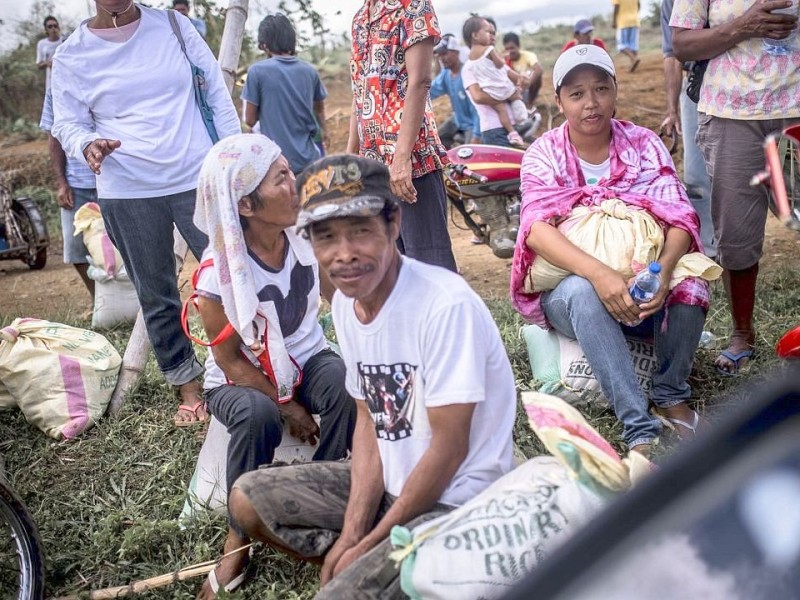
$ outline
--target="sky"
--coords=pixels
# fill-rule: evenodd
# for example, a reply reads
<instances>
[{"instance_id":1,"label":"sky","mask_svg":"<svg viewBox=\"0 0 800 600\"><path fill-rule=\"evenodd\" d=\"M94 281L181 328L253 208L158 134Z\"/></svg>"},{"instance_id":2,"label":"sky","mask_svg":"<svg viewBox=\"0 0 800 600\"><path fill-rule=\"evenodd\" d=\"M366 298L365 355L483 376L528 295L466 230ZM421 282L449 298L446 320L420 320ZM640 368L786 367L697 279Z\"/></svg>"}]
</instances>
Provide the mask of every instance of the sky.
<instances>
[{"instance_id":1,"label":"sky","mask_svg":"<svg viewBox=\"0 0 800 600\"><path fill-rule=\"evenodd\" d=\"M443 31L459 34L464 21L471 11L494 17L500 30L505 31L526 29L534 32L539 26L559 22L570 23L580 18L589 17L595 14L611 12L611 1L606 3L587 0L561 0L557 2L550 0L432 0ZM337 35L349 30L350 20L364 0L312 0L315 9L323 15L325 23L333 33ZM3 29L4 35L0 36L0 51L14 46L15 41L11 35L15 23L29 16L34 0L0 0L0 18L4 23ZM55 0L55 15L65 21L70 20L76 24L94 13L94 0ZM250 0L247 29L255 35L258 23L268 12L277 10L278 0ZM147 5L164 6L169 0L146 0ZM226 6L227 0L217 0L217 5Z\"/></svg>"}]
</instances>

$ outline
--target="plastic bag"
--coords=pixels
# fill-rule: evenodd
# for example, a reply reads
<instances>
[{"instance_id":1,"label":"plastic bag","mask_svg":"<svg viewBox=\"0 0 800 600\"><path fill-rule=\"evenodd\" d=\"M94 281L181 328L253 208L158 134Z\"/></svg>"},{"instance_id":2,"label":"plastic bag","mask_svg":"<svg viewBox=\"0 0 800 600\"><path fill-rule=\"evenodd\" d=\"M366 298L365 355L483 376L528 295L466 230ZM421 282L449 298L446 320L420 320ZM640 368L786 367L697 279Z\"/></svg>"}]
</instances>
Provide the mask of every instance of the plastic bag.
<instances>
[{"instance_id":1,"label":"plastic bag","mask_svg":"<svg viewBox=\"0 0 800 600\"><path fill-rule=\"evenodd\" d=\"M557 396L571 403L575 403L589 399L607 400L603 395L598 382L577 340L569 338L554 330L545 330L535 325L522 326L521 334L525 341L533 377L540 385L538 391ZM653 343L637 338L630 337L626 338L638 383L646 395L650 391L652 375L658 363Z\"/></svg>"},{"instance_id":2,"label":"plastic bag","mask_svg":"<svg viewBox=\"0 0 800 600\"><path fill-rule=\"evenodd\" d=\"M90 266L88 270L89 277L95 281L95 293L92 317L92 327L99 328L108 328L120 323L132 323L136 319L140 306L136 291L132 283L128 278L124 265L113 279L105 277L105 272L96 267Z\"/></svg>"},{"instance_id":3,"label":"plastic bag","mask_svg":"<svg viewBox=\"0 0 800 600\"><path fill-rule=\"evenodd\" d=\"M200 510L218 510L223 512L227 511L227 451L230 435L224 425L212 417L195 469L187 490L187 496L179 520L185 523ZM274 461L287 463L298 462L309 462L317 448L290 435L287 429L284 429L280 445L275 450ZM314 415L315 420L319 425L319 417Z\"/></svg>"},{"instance_id":4,"label":"plastic bag","mask_svg":"<svg viewBox=\"0 0 800 600\"><path fill-rule=\"evenodd\" d=\"M118 352L105 337L92 331L37 319L16 319L11 325L0 330L0 397L12 396L28 421L55 439L72 439L91 426L104 414L116 384L122 360Z\"/></svg>"}]
</instances>

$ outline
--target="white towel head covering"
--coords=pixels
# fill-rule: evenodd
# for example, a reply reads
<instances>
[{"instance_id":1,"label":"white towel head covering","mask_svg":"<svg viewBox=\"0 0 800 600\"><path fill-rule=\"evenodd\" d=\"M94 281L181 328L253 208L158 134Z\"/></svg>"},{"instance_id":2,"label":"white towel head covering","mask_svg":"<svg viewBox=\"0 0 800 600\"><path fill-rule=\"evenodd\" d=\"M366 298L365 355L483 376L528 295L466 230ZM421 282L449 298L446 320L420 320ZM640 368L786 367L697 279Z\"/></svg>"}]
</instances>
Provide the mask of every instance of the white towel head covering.
<instances>
[{"instance_id":1,"label":"white towel head covering","mask_svg":"<svg viewBox=\"0 0 800 600\"><path fill-rule=\"evenodd\" d=\"M291 393L291 387L299 375L285 348L276 311L268 309L265 319L256 319L259 303L239 216L239 201L254 191L261 183L272 165L281 155L281 150L271 139L259 134L238 134L223 139L214 145L207 155L202 165L198 184L194 224L209 237L209 248L212 252L224 313L245 344L258 354L265 349L261 341L266 329L267 337L267 348L277 381L273 382L279 390L279 398Z\"/></svg>"}]
</instances>

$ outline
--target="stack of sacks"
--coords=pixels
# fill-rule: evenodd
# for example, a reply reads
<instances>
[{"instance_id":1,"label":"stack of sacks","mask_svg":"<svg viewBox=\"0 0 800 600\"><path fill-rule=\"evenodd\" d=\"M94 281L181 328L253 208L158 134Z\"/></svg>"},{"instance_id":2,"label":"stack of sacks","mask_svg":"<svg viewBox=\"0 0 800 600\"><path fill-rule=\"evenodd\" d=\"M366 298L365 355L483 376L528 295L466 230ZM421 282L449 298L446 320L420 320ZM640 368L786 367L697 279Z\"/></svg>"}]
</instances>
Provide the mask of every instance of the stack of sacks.
<instances>
[{"instance_id":1,"label":"stack of sacks","mask_svg":"<svg viewBox=\"0 0 800 600\"><path fill-rule=\"evenodd\" d=\"M88 203L77 210L74 218L75 236L82 235L85 245L89 252L88 260L90 264L88 276L95 281L95 299L92 320L92 327L109 327L124 322L131 322L135 319L139 309L138 299L134 288L127 275L121 256L112 243L105 229L99 206L95 203Z\"/></svg>"}]
</instances>

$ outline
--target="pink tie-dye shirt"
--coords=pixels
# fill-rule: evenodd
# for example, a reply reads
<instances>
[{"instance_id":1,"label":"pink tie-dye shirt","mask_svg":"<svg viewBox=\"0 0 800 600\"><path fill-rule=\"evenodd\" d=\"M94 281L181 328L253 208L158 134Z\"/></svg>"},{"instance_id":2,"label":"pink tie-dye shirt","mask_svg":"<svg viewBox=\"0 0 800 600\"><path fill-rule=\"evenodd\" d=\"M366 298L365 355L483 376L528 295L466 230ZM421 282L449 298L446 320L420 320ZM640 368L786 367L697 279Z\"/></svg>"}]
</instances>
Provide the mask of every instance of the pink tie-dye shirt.
<instances>
[{"instance_id":1,"label":"pink tie-dye shirt","mask_svg":"<svg viewBox=\"0 0 800 600\"><path fill-rule=\"evenodd\" d=\"M605 199L618 198L627 204L648 211L664 229L678 227L688 232L692 239L690 252L703 250L699 234L699 220L676 173L673 161L660 139L649 130L624 121L613 120L610 150L610 176L593 185L586 184L576 151L569 139L567 123L544 134L526 151L521 168L521 192L522 196L521 223L514 254L511 277L511 296L514 307L525 319L544 328L549 328L541 306L540 293L529 294L524 292L524 281L537 254L527 246L526 241L533 223L566 218L576 205L598 205ZM689 277L673 289L667 298L666 305L679 304L698 305L708 309L709 296L707 282Z\"/></svg>"}]
</instances>

